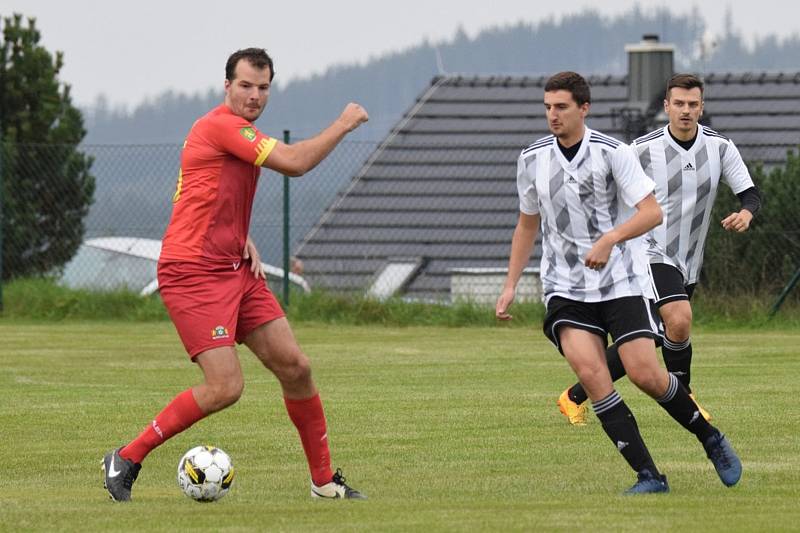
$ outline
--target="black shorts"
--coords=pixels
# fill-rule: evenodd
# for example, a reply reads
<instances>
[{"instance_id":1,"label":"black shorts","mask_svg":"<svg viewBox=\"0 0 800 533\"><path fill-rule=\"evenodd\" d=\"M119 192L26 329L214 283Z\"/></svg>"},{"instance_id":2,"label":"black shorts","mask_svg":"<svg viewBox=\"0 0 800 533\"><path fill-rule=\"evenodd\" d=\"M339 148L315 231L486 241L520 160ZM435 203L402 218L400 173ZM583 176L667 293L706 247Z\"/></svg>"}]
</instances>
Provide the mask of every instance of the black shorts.
<instances>
[{"instance_id":1,"label":"black shorts","mask_svg":"<svg viewBox=\"0 0 800 533\"><path fill-rule=\"evenodd\" d=\"M655 304L657 308L667 303L680 300L691 300L696 284L685 285L683 276L677 268L672 265L657 263L655 264L650 264L651 276L653 284L653 290L655 294Z\"/></svg>"},{"instance_id":2,"label":"black shorts","mask_svg":"<svg viewBox=\"0 0 800 533\"><path fill-rule=\"evenodd\" d=\"M651 301L641 296L624 297L600 302L581 302L556 296L549 299L543 327L545 335L558 349L563 354L559 339L559 331L562 326L567 326L588 331L601 337L605 347L608 342L608 334L617 345L638 338L652 338L659 346L663 335L663 328L659 317Z\"/></svg>"}]
</instances>

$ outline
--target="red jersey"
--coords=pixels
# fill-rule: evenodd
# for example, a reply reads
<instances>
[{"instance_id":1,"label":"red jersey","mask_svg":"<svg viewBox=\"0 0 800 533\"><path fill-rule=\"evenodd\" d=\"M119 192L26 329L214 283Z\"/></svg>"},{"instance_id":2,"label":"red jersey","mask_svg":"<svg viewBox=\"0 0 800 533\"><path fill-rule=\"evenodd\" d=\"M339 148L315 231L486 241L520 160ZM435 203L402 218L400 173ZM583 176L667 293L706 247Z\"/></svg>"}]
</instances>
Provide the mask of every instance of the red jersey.
<instances>
[{"instance_id":1,"label":"red jersey","mask_svg":"<svg viewBox=\"0 0 800 533\"><path fill-rule=\"evenodd\" d=\"M235 114L223 103L195 122L186 138L181 157L181 167L174 197L172 215L163 240L159 262L187 261L192 262L240 262L248 233L253 201L261 166L276 145L276 140L263 135L247 120Z\"/></svg>"}]
</instances>

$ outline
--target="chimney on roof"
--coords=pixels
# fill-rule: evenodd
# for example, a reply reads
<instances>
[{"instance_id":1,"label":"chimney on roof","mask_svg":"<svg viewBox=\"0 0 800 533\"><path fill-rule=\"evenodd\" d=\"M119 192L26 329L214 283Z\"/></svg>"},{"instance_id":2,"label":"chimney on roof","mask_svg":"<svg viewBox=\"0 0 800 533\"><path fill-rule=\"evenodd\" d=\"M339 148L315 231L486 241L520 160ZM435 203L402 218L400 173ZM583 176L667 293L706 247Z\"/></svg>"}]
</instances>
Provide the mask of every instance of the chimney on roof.
<instances>
[{"instance_id":1,"label":"chimney on roof","mask_svg":"<svg viewBox=\"0 0 800 533\"><path fill-rule=\"evenodd\" d=\"M628 106L638 108L645 113L654 103L658 105L662 101L667 82L673 73L674 44L660 43L658 34L644 34L640 43L626 45L625 50L628 56Z\"/></svg>"}]
</instances>

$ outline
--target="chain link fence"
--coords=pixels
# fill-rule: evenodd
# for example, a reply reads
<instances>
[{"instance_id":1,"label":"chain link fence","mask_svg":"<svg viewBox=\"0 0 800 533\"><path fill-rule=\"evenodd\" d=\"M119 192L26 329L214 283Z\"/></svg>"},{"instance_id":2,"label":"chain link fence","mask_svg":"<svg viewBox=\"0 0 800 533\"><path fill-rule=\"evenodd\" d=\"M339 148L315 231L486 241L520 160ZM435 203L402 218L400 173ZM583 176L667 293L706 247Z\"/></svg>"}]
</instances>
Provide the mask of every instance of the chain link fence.
<instances>
[{"instance_id":1,"label":"chain link fence","mask_svg":"<svg viewBox=\"0 0 800 533\"><path fill-rule=\"evenodd\" d=\"M169 220L180 163L181 145L99 145L61 146L2 143L0 147L0 169L2 218L2 280L35 276L49 276L75 287L108 289L125 287L137 291L151 291L161 239ZM326 207L356 172L376 146L374 142L351 141L342 143L330 156L311 172L299 179L290 179L290 250L295 249L302 238L320 218ZM251 220L251 232L264 262L280 268L283 262L283 177L264 168L261 177Z\"/></svg>"},{"instance_id":2,"label":"chain link fence","mask_svg":"<svg viewBox=\"0 0 800 533\"><path fill-rule=\"evenodd\" d=\"M517 156L526 136L504 140L502 146L484 146L480 135L466 133L453 145L414 147L412 142L395 141L375 159L378 142L345 141L310 174L290 181L290 250L305 266L295 265L311 288L384 297L395 295L418 300L453 301L457 296L487 303L495 299L503 279L518 208L515 179ZM0 175L2 181L2 279L47 275L79 287L102 288L126 287L141 292L152 292L158 246L169 219L180 160L180 145L85 145L77 146L0 145ZM703 294L746 295L775 300L800 268L800 157L792 150L786 162L775 162L775 147L764 147L762 158L752 146L746 155L754 178L763 195L763 208L750 232L742 235L727 234L714 222L708 238L703 281ZM252 213L251 233L266 263L280 267L283 263L283 177L264 169ZM737 198L722 184L711 221L718 221L739 206ZM526 276L536 277L537 259ZM533 285L528 296L539 297ZM366 161L374 162L362 173Z\"/></svg>"}]
</instances>

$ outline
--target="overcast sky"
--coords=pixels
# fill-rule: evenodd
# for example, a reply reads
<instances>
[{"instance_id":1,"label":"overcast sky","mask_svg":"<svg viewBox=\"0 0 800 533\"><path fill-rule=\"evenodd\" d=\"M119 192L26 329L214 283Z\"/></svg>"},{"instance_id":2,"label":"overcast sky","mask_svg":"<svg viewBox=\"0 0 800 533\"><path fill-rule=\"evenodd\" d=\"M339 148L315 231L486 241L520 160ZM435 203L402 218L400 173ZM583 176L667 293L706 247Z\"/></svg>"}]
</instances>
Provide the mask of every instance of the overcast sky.
<instances>
[{"instance_id":1,"label":"overcast sky","mask_svg":"<svg viewBox=\"0 0 800 533\"><path fill-rule=\"evenodd\" d=\"M225 60L232 51L247 46L265 47L275 59L279 80L285 81L322 72L334 64L362 62L383 54L408 48L427 38L434 43L451 39L459 25L472 37L487 27L511 24L521 21L537 22L544 17L558 18L594 6L602 6L604 14L613 15L628 10L635 2L616 0L575 0L564 2L525 0L406 0L400 3L370 0L243 2L168 0L0 0L0 15L7 16L15 12L36 17L45 47L65 52L65 65L60 78L73 86L73 101L88 106L103 92L112 104L134 105L169 88L189 93L223 85ZM723 32L724 5L731 6L735 29L751 39L772 33L782 36L800 33L800 4L795 0L669 0L641 0L637 3L646 11L669 4L676 13L687 14L696 5L712 32Z\"/></svg>"}]
</instances>

